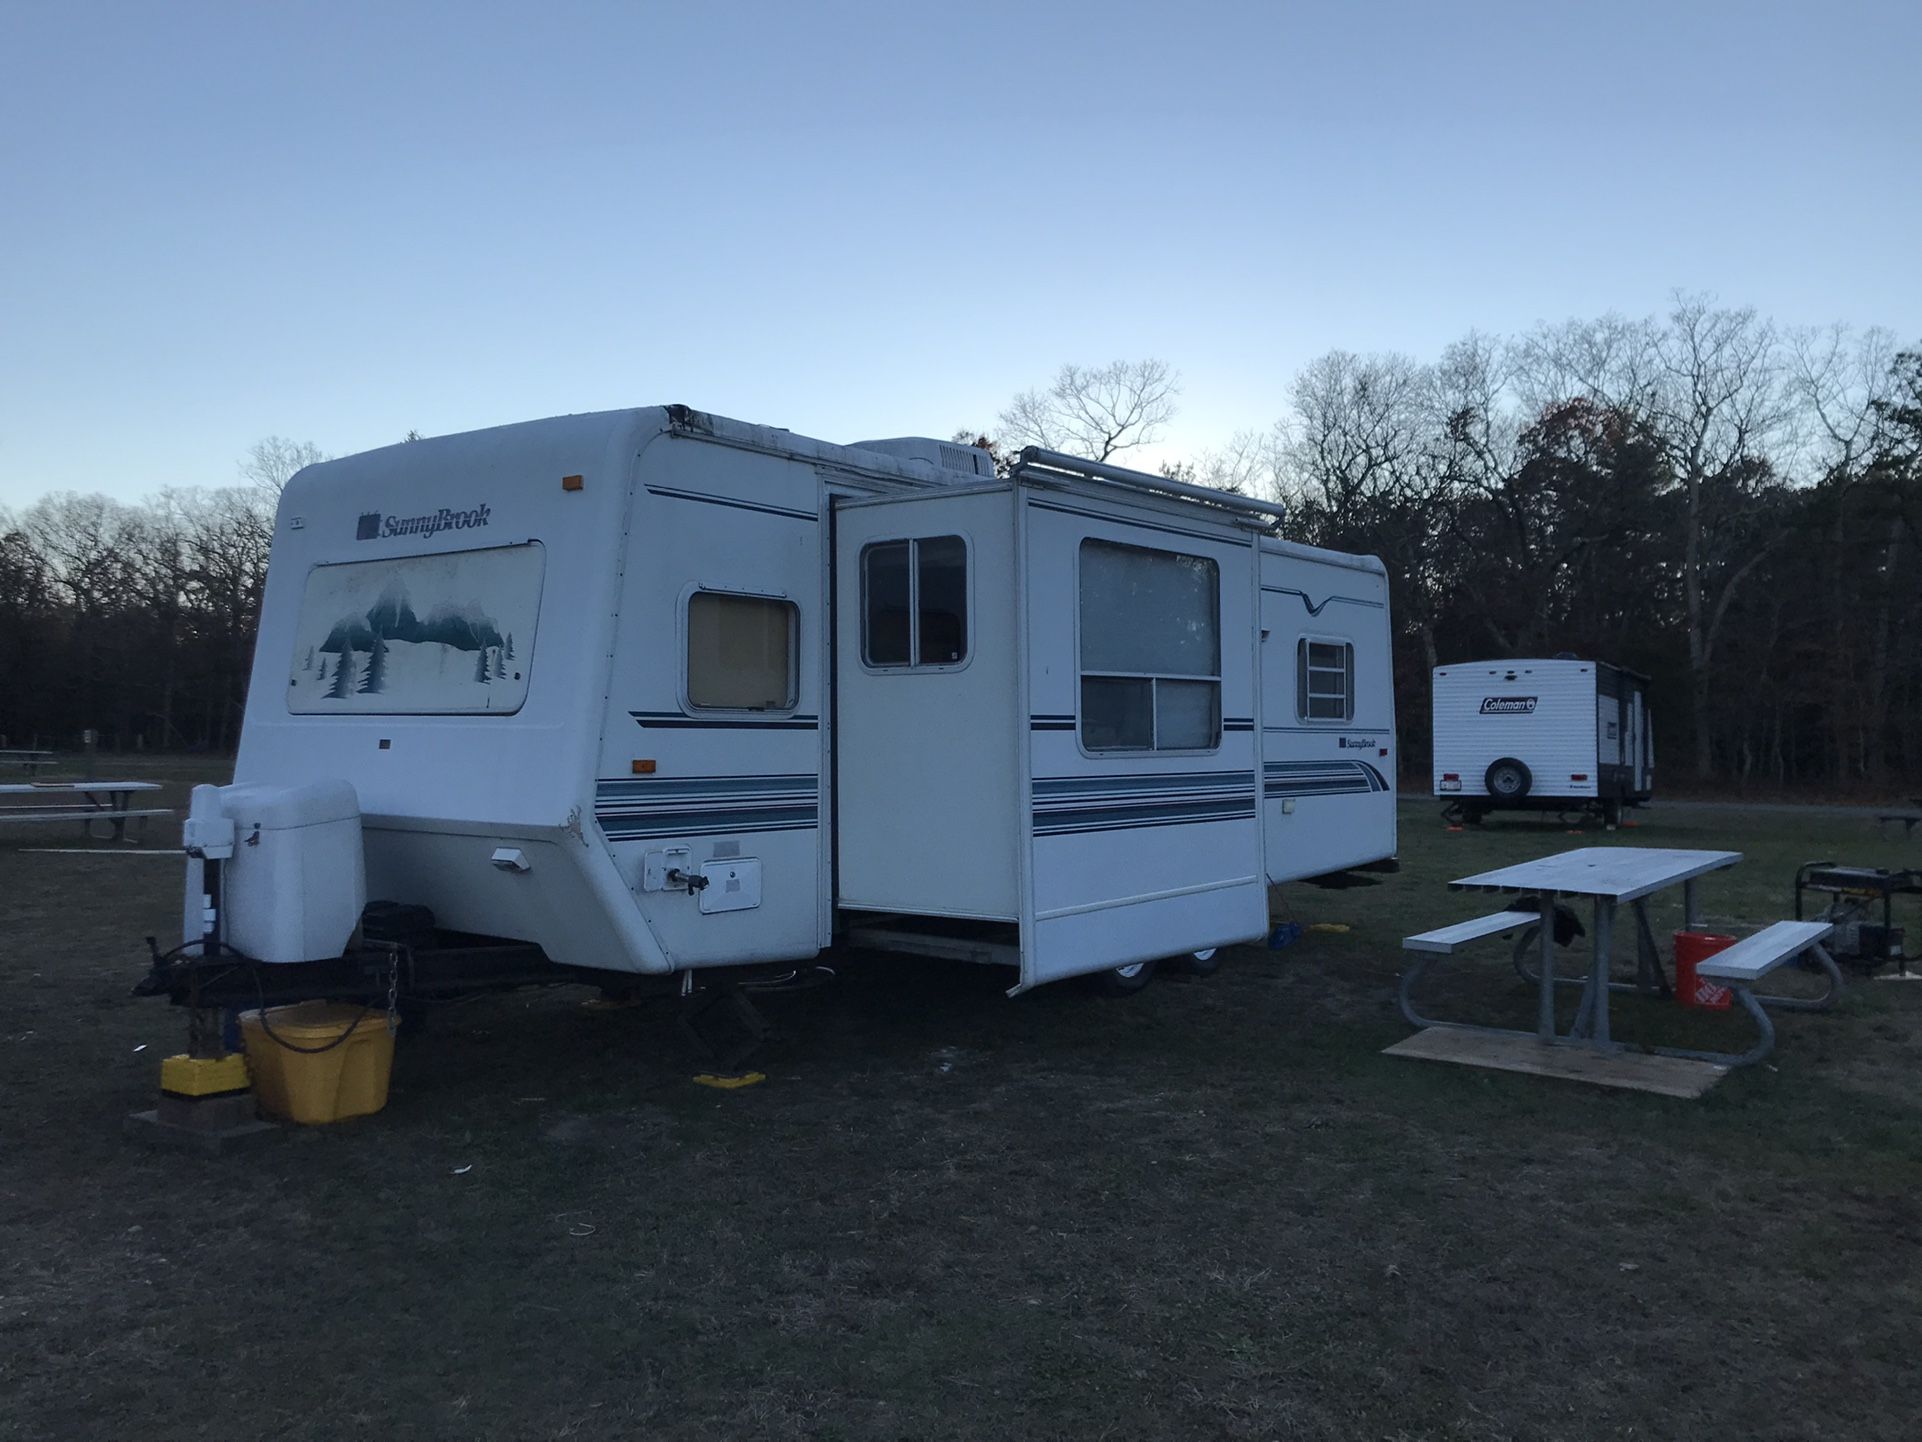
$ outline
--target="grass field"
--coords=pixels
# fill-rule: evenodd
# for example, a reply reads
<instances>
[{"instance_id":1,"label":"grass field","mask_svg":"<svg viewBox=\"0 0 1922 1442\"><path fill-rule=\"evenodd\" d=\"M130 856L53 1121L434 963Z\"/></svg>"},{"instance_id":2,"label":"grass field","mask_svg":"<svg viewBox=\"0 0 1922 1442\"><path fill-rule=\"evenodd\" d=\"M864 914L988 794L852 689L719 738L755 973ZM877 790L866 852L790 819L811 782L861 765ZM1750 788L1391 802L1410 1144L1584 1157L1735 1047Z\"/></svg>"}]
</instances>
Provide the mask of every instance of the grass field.
<instances>
[{"instance_id":1,"label":"grass field","mask_svg":"<svg viewBox=\"0 0 1922 1442\"><path fill-rule=\"evenodd\" d=\"M906 960L857 962L833 986L766 1002L784 1037L763 1056L768 1084L735 1094L705 1090L667 1011L587 1012L578 990L514 995L450 1009L402 1047L390 1106L382 1115L216 1160L151 1150L121 1136L183 1032L180 1014L127 994L143 967L140 935L177 926L178 859L34 853L69 836L0 836L0 1437L1264 1438L1910 1438L1922 1413L1922 987L1856 985L1833 1016L1784 1015L1777 1055L1692 1103L1381 1057L1406 1031L1392 1005L1400 935L1479 910L1441 885L1448 877L1590 841L1731 847L1750 859L1704 885L1711 920L1746 926L1787 915L1794 864L1823 854L1870 863L1922 858L1857 815L1670 808L1613 837L1514 823L1452 835L1425 801L1403 810L1403 873L1373 888L1278 894L1278 913L1353 929L1235 953L1210 981L1161 980L1134 1000L1102 1001L1065 988L1008 1001L995 974ZM1451 966L1437 1006L1526 1020L1531 1001L1496 949ZM1616 1010L1618 1035L1735 1043L1743 1024L1634 999Z\"/></svg>"}]
</instances>

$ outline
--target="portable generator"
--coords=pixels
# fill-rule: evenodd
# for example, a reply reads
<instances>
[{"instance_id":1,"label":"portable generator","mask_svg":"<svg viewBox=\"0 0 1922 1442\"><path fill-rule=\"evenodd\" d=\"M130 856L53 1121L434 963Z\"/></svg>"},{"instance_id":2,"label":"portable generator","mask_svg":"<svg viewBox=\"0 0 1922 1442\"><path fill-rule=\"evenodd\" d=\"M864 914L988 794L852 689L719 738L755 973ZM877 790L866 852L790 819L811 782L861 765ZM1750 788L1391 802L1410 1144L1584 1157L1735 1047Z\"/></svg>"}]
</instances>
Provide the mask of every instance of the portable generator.
<instances>
[{"instance_id":1,"label":"portable generator","mask_svg":"<svg viewBox=\"0 0 1922 1442\"><path fill-rule=\"evenodd\" d=\"M1795 881L1795 917L1803 920L1810 894L1827 897L1826 907L1816 919L1832 922L1836 929L1827 945L1837 960L1869 971L1888 963L1906 964L1905 930L1893 923L1893 901L1898 896L1922 896L1922 870L1895 870L1841 865L1832 861L1808 862L1798 869Z\"/></svg>"}]
</instances>

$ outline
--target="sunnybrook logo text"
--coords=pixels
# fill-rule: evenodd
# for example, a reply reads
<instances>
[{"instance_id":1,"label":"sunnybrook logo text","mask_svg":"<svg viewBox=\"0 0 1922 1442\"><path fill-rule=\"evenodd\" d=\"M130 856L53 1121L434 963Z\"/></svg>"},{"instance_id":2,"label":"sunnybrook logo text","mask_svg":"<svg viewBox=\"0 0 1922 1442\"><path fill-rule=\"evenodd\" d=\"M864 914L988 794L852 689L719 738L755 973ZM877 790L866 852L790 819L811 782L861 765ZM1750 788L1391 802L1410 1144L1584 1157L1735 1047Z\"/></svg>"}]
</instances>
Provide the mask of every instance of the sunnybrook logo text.
<instances>
[{"instance_id":1,"label":"sunnybrook logo text","mask_svg":"<svg viewBox=\"0 0 1922 1442\"><path fill-rule=\"evenodd\" d=\"M363 540L411 535L430 536L443 531L482 527L489 524L490 508L486 503L471 510L460 511L444 508L432 514L407 517L388 515L378 512L363 513L358 519L356 539Z\"/></svg>"}]
</instances>

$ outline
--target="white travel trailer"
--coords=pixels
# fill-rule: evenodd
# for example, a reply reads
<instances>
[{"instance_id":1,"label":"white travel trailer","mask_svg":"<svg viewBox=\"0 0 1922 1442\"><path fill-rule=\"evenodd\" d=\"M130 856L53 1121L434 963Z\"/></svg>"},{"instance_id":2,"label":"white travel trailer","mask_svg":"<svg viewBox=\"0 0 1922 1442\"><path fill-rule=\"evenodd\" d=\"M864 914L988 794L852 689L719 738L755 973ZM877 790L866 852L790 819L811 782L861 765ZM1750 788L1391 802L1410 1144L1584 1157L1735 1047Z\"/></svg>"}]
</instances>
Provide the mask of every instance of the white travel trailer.
<instances>
[{"instance_id":1,"label":"white travel trailer","mask_svg":"<svg viewBox=\"0 0 1922 1442\"><path fill-rule=\"evenodd\" d=\"M1395 853L1395 761L1386 580L1380 564L1275 538L1277 506L1036 450L1004 477L984 450L919 438L841 446L672 406L565 417L404 444L307 468L288 484L279 511L234 787L195 794L182 966L213 923L219 950L291 967L323 965L377 937L371 896L471 962L490 944L510 941L590 980L809 959L839 942L1007 964L1014 990L1097 972L1122 989L1144 982L1154 962L1264 935L1270 884L1382 861ZM337 965L272 993L341 991ZM297 923L269 923L300 892Z\"/></svg>"},{"instance_id":2,"label":"white travel trailer","mask_svg":"<svg viewBox=\"0 0 1922 1442\"><path fill-rule=\"evenodd\" d=\"M1617 825L1623 808L1648 802L1652 794L1653 745L1646 702L1648 677L1605 663L1562 658L1469 662L1434 669L1432 703L1435 794L1472 823L1495 809L1599 810L1608 825Z\"/></svg>"}]
</instances>

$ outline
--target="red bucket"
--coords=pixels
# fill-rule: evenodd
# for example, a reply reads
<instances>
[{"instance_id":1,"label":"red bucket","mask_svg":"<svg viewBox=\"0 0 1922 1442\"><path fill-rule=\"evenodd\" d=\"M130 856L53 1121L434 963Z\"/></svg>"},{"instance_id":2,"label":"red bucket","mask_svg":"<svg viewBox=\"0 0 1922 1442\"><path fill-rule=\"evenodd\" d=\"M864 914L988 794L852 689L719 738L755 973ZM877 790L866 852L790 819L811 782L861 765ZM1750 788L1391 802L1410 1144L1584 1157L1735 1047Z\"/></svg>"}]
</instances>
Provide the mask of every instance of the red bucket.
<instances>
[{"instance_id":1,"label":"red bucket","mask_svg":"<svg viewBox=\"0 0 1922 1442\"><path fill-rule=\"evenodd\" d=\"M1675 977L1675 997L1684 1007L1726 1009L1731 1005L1732 994L1727 987L1697 977L1697 966L1711 956L1733 945L1736 937L1703 932L1679 931L1674 934Z\"/></svg>"}]
</instances>

